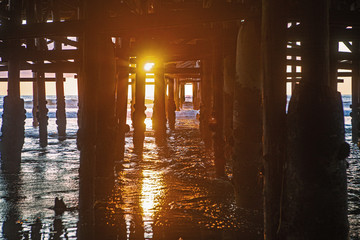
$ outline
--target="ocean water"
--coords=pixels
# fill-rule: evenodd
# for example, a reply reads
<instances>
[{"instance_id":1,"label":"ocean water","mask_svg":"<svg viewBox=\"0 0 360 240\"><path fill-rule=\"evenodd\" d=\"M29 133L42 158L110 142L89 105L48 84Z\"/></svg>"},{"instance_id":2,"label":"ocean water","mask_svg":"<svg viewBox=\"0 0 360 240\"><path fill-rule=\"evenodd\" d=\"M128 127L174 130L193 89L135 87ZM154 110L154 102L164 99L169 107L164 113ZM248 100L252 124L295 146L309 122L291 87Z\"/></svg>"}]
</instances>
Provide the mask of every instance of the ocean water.
<instances>
[{"instance_id":1,"label":"ocean water","mask_svg":"<svg viewBox=\"0 0 360 240\"><path fill-rule=\"evenodd\" d=\"M168 145L160 148L155 144L150 117L152 112L150 103L147 110L147 130L143 155L139 156L133 152L131 134L127 133L125 158L123 162L117 163L116 186L113 195L109 198L108 221L113 224L113 231L118 239L238 239L242 232L251 230L261 234L261 226L250 226L244 217L248 214L253 215L257 213L242 212L236 209L231 185L226 181L216 178L211 154L206 152L200 140L196 117L197 111L191 110L185 107L185 111L177 112L177 130L168 132ZM77 239L79 186L79 152L76 147L77 117L77 96L66 96L67 122L67 140L60 142L57 138L57 128L55 123L56 101L55 96L48 96L49 122L48 128L49 136L49 145L45 148L39 148L38 129L32 126L32 96L24 96L26 112L25 131L25 142L22 155L21 170L19 174L10 174L0 173L0 239ZM351 139L351 120L350 113L351 96L343 96L343 100L345 119L346 139L351 145L351 154L348 160L349 164L348 173L349 214L352 240L360 239L360 155L358 147L350 143ZM69 210L60 215L56 215L53 208L55 197L63 198ZM3 96L0 96L0 115L2 114Z\"/></svg>"}]
</instances>

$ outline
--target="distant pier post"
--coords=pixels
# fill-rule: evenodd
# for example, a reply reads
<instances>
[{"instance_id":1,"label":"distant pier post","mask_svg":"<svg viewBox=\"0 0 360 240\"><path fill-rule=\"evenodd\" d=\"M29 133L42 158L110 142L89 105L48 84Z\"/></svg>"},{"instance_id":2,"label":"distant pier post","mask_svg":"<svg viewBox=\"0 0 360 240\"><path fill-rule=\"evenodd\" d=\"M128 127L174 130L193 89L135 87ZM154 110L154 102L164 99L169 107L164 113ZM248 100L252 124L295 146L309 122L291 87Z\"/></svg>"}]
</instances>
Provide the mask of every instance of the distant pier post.
<instances>
[{"instance_id":1,"label":"distant pier post","mask_svg":"<svg viewBox=\"0 0 360 240\"><path fill-rule=\"evenodd\" d=\"M164 65L162 61L160 60L157 64L157 66L155 63L155 84L154 99L153 122L153 128L155 132L156 141L160 143L165 141L166 139L166 114L165 103L166 87L164 73Z\"/></svg>"},{"instance_id":2,"label":"distant pier post","mask_svg":"<svg viewBox=\"0 0 360 240\"><path fill-rule=\"evenodd\" d=\"M33 97L33 103L32 114L33 120L32 124L34 128L39 126L38 117L37 119L38 103L38 92L37 81L33 81L32 83ZM35 8L34 1L28 1L27 4L28 2L26 9L26 20L27 24L32 24L36 23ZM27 49L36 50L35 41L35 39L27 39ZM36 79L36 74L34 71L32 74L34 79Z\"/></svg>"},{"instance_id":3,"label":"distant pier post","mask_svg":"<svg viewBox=\"0 0 360 240\"><path fill-rule=\"evenodd\" d=\"M193 108L195 110L199 110L199 102L198 87L198 82L193 82L192 84L193 90L192 88L193 92L193 97L192 95L193 100L192 98Z\"/></svg>"},{"instance_id":4,"label":"distant pier post","mask_svg":"<svg viewBox=\"0 0 360 240\"><path fill-rule=\"evenodd\" d=\"M204 142L207 149L211 149L212 140L211 137L211 132L209 126L209 122L211 118L211 107L212 103L211 88L212 90L211 81L211 70L212 66L211 63L211 59L206 58L206 59L201 60L201 81L200 85L201 89L201 93L200 116L200 130L202 138Z\"/></svg>"},{"instance_id":5,"label":"distant pier post","mask_svg":"<svg viewBox=\"0 0 360 240\"><path fill-rule=\"evenodd\" d=\"M168 101L167 105L168 119L169 128L172 130L176 129L175 128L176 114L175 115L176 107L176 106L174 98L174 78L168 78Z\"/></svg>"},{"instance_id":6,"label":"distant pier post","mask_svg":"<svg viewBox=\"0 0 360 240\"><path fill-rule=\"evenodd\" d=\"M353 63L352 70L352 112L351 116L352 124L352 141L357 144L358 143L359 133L359 124L360 118L359 113L360 115L359 106L359 92L360 70L360 61L358 60L353 60L352 65ZM353 59L359 59L360 54L360 50L359 41L355 40L352 45L352 54L353 54L355 58Z\"/></svg>"},{"instance_id":7,"label":"distant pier post","mask_svg":"<svg viewBox=\"0 0 360 240\"><path fill-rule=\"evenodd\" d=\"M65 103L64 86L64 82L63 73L61 72L57 72L55 73L56 81L56 101L57 105L56 116L56 123L58 127L58 139L61 140L65 140L66 138L66 107ZM55 41L54 45L54 49L59 51L62 50L62 43L59 41ZM60 17L57 9L53 11L54 17L53 15L54 21L60 21Z\"/></svg>"},{"instance_id":8,"label":"distant pier post","mask_svg":"<svg viewBox=\"0 0 360 240\"><path fill-rule=\"evenodd\" d=\"M175 78L174 81L174 98L176 106L176 111L180 111L180 96L179 98L180 85L179 78Z\"/></svg>"},{"instance_id":9,"label":"distant pier post","mask_svg":"<svg viewBox=\"0 0 360 240\"><path fill-rule=\"evenodd\" d=\"M125 146L126 121L127 119L128 94L129 76L129 40L125 38L116 38L116 47L119 51L116 62L117 85L116 88L117 89L116 96L116 115L118 131L119 145L119 159L122 160L124 156Z\"/></svg>"},{"instance_id":10,"label":"distant pier post","mask_svg":"<svg viewBox=\"0 0 360 240\"><path fill-rule=\"evenodd\" d=\"M46 147L48 143L48 133L47 129L48 121L48 115L47 117L48 110L46 106L47 103L46 98L45 80L45 76L44 72L37 72L36 77L38 90L37 88L38 94L38 110L39 130L39 136L40 146L42 147Z\"/></svg>"},{"instance_id":11,"label":"distant pier post","mask_svg":"<svg viewBox=\"0 0 360 240\"><path fill-rule=\"evenodd\" d=\"M135 90L135 103L134 107L135 109L133 119L133 125L134 129L133 136L133 140L134 148L139 151L143 151L143 145L145 134L146 126L144 122L146 118L145 109L146 111L145 100L145 82L146 74L143 68L145 62L141 61L138 64L136 71Z\"/></svg>"},{"instance_id":12,"label":"distant pier post","mask_svg":"<svg viewBox=\"0 0 360 240\"><path fill-rule=\"evenodd\" d=\"M131 101L130 103L131 113L132 127L134 124L134 120L135 104L135 99L136 101L135 96L136 84L136 80L137 79L133 78L131 80Z\"/></svg>"},{"instance_id":13,"label":"distant pier post","mask_svg":"<svg viewBox=\"0 0 360 240\"><path fill-rule=\"evenodd\" d=\"M183 105L186 99L185 98L185 88L186 82L180 82L179 86L180 88L180 105L179 103L180 109L183 109Z\"/></svg>"},{"instance_id":14,"label":"distant pier post","mask_svg":"<svg viewBox=\"0 0 360 240\"><path fill-rule=\"evenodd\" d=\"M263 208L262 190L262 167L262 106L261 83L261 54L260 50L261 28L261 22L260 18L247 19L240 27L237 40L236 69L236 76L234 90L234 136L233 161L233 173L236 201L239 207L260 211L261 212ZM254 224L262 225L263 221L262 214L259 214ZM263 235L255 232L251 239L257 239Z\"/></svg>"},{"instance_id":15,"label":"distant pier post","mask_svg":"<svg viewBox=\"0 0 360 240\"><path fill-rule=\"evenodd\" d=\"M33 89L33 106L32 111L33 121L32 123L34 127L38 127L39 126L38 117L37 119L38 103L38 90L37 81L33 81L33 85L32 83ZM36 76L36 73L33 73L33 76Z\"/></svg>"},{"instance_id":16,"label":"distant pier post","mask_svg":"<svg viewBox=\"0 0 360 240\"><path fill-rule=\"evenodd\" d=\"M13 40L7 43L10 50L8 58L8 95L4 97L3 107L2 124L1 130L2 134L1 143L1 151L2 169L15 172L19 171L21 159L21 152L24 142L24 123L25 117L24 100L20 98L20 62L18 58L18 51L20 47L20 42L17 40ZM21 1L16 1L12 0L10 6L10 21L8 22L9 26L14 26L21 25Z\"/></svg>"},{"instance_id":17,"label":"distant pier post","mask_svg":"<svg viewBox=\"0 0 360 240\"><path fill-rule=\"evenodd\" d=\"M308 0L303 2L302 23L304 31L303 40L301 45L303 54L302 58L304 63L302 81L296 86L289 104L287 120L288 132L288 145L284 191L283 226L284 239L334 239L345 240L349 238L348 234L349 226L347 215L347 191L346 158L351 150L345 141L344 120L341 96L330 84L329 69L329 1L325 0L314 1ZM268 170L265 169L265 177Z\"/></svg>"},{"instance_id":18,"label":"distant pier post","mask_svg":"<svg viewBox=\"0 0 360 240\"><path fill-rule=\"evenodd\" d=\"M58 139L61 140L65 140L66 138L66 113L65 106L64 85L64 80L63 75L60 71L59 73L56 73L56 91L57 103L56 118L57 118L56 122L58 126Z\"/></svg>"}]
</instances>

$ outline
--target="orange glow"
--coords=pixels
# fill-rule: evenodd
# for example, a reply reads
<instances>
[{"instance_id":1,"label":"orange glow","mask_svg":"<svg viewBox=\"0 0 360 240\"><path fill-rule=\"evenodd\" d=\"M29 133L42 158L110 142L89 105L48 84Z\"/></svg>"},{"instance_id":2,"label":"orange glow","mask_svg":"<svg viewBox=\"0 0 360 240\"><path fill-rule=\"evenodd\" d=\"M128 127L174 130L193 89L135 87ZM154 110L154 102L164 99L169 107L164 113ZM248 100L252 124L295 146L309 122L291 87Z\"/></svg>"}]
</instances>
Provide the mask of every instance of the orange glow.
<instances>
[{"instance_id":1,"label":"orange glow","mask_svg":"<svg viewBox=\"0 0 360 240\"><path fill-rule=\"evenodd\" d=\"M142 174L143 174L142 186L141 191L141 205L143 212L144 220L149 220L153 217L155 210L156 207L159 203L159 198L162 194L162 190L163 186L162 181L162 177L160 172L149 170L143 170Z\"/></svg>"}]
</instances>

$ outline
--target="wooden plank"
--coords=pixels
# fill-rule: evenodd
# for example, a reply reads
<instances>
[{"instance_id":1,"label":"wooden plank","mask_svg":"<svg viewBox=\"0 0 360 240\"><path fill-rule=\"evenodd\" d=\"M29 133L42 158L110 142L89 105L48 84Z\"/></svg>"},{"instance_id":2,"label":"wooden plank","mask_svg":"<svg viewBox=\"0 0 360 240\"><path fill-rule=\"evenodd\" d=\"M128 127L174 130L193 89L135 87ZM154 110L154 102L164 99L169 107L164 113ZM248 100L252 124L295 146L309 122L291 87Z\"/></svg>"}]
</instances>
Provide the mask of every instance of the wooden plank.
<instances>
[{"instance_id":1,"label":"wooden plank","mask_svg":"<svg viewBox=\"0 0 360 240\"><path fill-rule=\"evenodd\" d=\"M75 62L59 62L59 63L39 64L22 64L20 68L20 70L31 70L35 72L38 71L42 71L48 73L62 72L65 73L78 73L80 68L80 67L79 63ZM8 67L6 66L0 66L0 71L8 71Z\"/></svg>"},{"instance_id":2,"label":"wooden plank","mask_svg":"<svg viewBox=\"0 0 360 240\"><path fill-rule=\"evenodd\" d=\"M19 60L22 61L45 61L45 60L49 61L60 60L77 59L79 58L80 54L79 50L45 50L43 51L26 49L22 49L20 50L19 51ZM3 52L2 57L6 57L11 54L10 52L6 51L7 52Z\"/></svg>"},{"instance_id":3,"label":"wooden plank","mask_svg":"<svg viewBox=\"0 0 360 240\"><path fill-rule=\"evenodd\" d=\"M84 28L84 25L82 21L67 21L63 22L39 23L29 24L9 27L4 25L0 27L0 39L22 39L39 37L48 36L46 37L57 36L79 36L82 32Z\"/></svg>"},{"instance_id":4,"label":"wooden plank","mask_svg":"<svg viewBox=\"0 0 360 240\"><path fill-rule=\"evenodd\" d=\"M37 80L37 78L20 78L19 81L22 82L36 82ZM56 80L56 78L44 78L45 82L55 82ZM8 82L8 78L0 78L0 82ZM67 80L64 77L63 81Z\"/></svg>"}]
</instances>

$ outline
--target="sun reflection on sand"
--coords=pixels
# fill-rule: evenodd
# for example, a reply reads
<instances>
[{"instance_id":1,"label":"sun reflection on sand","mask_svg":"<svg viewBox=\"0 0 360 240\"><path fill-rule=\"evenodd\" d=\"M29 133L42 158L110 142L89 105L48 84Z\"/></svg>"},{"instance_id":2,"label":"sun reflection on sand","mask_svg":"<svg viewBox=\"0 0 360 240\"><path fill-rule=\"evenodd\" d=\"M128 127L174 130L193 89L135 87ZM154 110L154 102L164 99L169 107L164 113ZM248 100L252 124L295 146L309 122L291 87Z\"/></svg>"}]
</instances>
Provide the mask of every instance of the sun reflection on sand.
<instances>
[{"instance_id":1,"label":"sun reflection on sand","mask_svg":"<svg viewBox=\"0 0 360 240\"><path fill-rule=\"evenodd\" d=\"M162 193L164 188L162 178L162 173L157 171L149 170L142 170L143 175L141 191L141 198L140 202L143 213L143 219L144 225L145 235L150 234L152 235L152 229L153 217L157 207L160 202L160 196L164 193Z\"/></svg>"}]
</instances>

